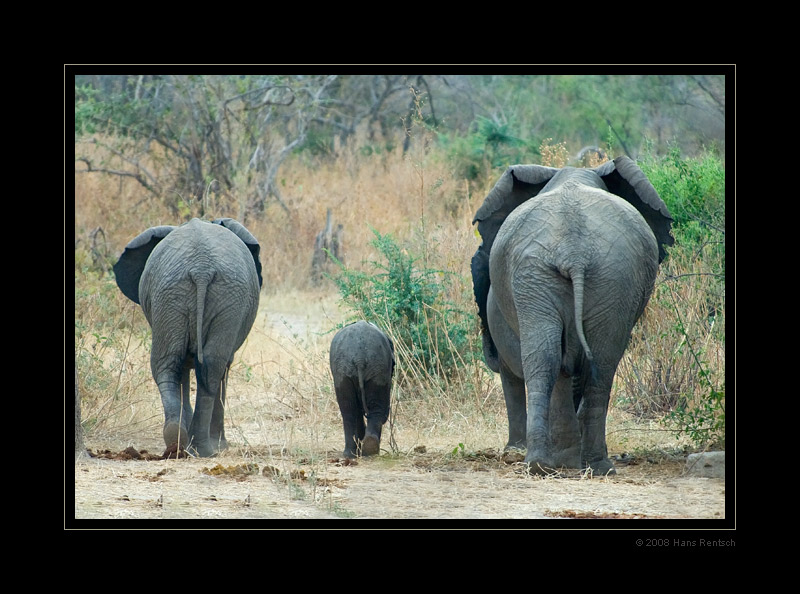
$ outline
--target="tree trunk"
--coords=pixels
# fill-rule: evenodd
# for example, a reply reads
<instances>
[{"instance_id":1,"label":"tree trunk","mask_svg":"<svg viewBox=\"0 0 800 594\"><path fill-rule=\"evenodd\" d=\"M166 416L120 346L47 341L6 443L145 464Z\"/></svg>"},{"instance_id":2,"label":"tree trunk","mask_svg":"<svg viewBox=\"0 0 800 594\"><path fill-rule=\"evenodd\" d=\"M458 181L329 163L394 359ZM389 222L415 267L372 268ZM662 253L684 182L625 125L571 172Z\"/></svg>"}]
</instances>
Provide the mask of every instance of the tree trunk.
<instances>
[{"instance_id":1,"label":"tree trunk","mask_svg":"<svg viewBox=\"0 0 800 594\"><path fill-rule=\"evenodd\" d=\"M314 286L318 286L324 281L324 273L327 271L329 263L329 254L338 260L341 260L341 251L343 227L340 223L334 231L332 220L332 213L328 208L325 227L316 237L312 255L311 272L311 281Z\"/></svg>"}]
</instances>

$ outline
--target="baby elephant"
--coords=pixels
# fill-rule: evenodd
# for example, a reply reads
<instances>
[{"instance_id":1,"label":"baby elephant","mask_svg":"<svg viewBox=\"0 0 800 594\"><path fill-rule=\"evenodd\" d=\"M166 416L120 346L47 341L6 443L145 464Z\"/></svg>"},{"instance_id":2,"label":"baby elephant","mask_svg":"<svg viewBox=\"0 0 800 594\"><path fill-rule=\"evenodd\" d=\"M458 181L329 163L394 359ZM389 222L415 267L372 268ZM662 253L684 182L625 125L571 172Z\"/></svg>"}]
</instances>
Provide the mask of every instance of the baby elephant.
<instances>
[{"instance_id":1,"label":"baby elephant","mask_svg":"<svg viewBox=\"0 0 800 594\"><path fill-rule=\"evenodd\" d=\"M360 321L343 328L334 336L330 350L330 362L336 395L343 421L345 442L344 457L355 458L359 453L363 455L374 455L379 453L382 426L387 421L390 411L390 394L395 363L394 346L389 337L371 323ZM367 420L365 428L364 416Z\"/></svg>"}]
</instances>

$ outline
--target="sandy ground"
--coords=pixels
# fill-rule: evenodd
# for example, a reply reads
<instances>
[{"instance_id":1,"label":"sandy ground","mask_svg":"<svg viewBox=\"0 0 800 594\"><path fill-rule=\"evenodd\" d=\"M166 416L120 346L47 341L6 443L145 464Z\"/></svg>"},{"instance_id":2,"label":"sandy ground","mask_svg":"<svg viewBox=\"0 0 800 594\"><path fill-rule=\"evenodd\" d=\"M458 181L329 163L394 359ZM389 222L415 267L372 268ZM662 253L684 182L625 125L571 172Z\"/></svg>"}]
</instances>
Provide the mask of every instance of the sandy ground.
<instances>
[{"instance_id":1,"label":"sandy ground","mask_svg":"<svg viewBox=\"0 0 800 594\"><path fill-rule=\"evenodd\" d=\"M320 298L312 307L263 298L259 317L231 375L226 430L232 447L215 459L150 460L162 452L157 391L153 385L153 422L135 433L107 431L87 435L86 447L95 457L83 457L74 464L74 501L71 492L72 464L65 466L65 521L69 528L138 527L139 522L125 523L118 520L140 520L149 528L212 526L202 520L247 520L234 525L243 528L370 528L375 520L390 520L388 528L421 527L532 527L573 526L577 523L553 523L560 518L584 523L590 519L614 519L613 526L674 527L674 522L713 529L733 527L724 479L687 476L682 456L647 457L627 456L618 463L616 476L589 478L577 472L556 477L530 477L521 464L500 455L505 425L501 420L494 434L476 433L466 448L453 447L468 430L457 429L454 435L398 417L391 431L396 450L391 451L386 432L381 455L349 464L340 459L341 426L325 363L330 335L316 332L341 317L330 299ZM139 455L146 459L121 459L126 448ZM610 455L622 456L624 452L614 451L609 440Z\"/></svg>"},{"instance_id":2,"label":"sandy ground","mask_svg":"<svg viewBox=\"0 0 800 594\"><path fill-rule=\"evenodd\" d=\"M682 476L682 466L679 462L643 463L619 467L617 475L609 478L559 477L527 477L520 465L475 455L472 459L422 454L398 457L385 455L344 466L333 452L326 465L311 467L293 459L243 463L241 455L228 453L213 460L125 461L90 458L75 465L75 517L82 519L240 519L263 520L312 519L364 519L529 520L562 518L663 519L725 519L725 480Z\"/></svg>"}]
</instances>

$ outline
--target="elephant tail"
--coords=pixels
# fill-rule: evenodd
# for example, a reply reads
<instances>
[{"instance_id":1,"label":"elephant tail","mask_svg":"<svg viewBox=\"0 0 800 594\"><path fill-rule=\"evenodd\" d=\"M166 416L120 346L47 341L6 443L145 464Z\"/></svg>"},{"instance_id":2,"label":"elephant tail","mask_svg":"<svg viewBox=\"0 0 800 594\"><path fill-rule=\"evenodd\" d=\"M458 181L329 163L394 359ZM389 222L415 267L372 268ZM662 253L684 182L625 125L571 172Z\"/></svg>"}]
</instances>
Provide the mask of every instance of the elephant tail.
<instances>
[{"instance_id":1,"label":"elephant tail","mask_svg":"<svg viewBox=\"0 0 800 594\"><path fill-rule=\"evenodd\" d=\"M584 270L581 266L570 271L570 276L573 285L574 303L574 311L575 323L578 336L590 366L591 377L593 381L597 374L593 355L585 336L583 325L584 287Z\"/></svg>"},{"instance_id":2,"label":"elephant tail","mask_svg":"<svg viewBox=\"0 0 800 594\"><path fill-rule=\"evenodd\" d=\"M364 387L363 370L362 365L357 365L358 384L359 392L362 402L365 417L368 413L366 395Z\"/></svg>"},{"instance_id":3,"label":"elephant tail","mask_svg":"<svg viewBox=\"0 0 800 594\"><path fill-rule=\"evenodd\" d=\"M196 325L197 359L200 365L204 364L203 349L203 345L204 339L202 331L203 325L204 311L207 289L210 280L203 276L191 276L196 288Z\"/></svg>"}]
</instances>

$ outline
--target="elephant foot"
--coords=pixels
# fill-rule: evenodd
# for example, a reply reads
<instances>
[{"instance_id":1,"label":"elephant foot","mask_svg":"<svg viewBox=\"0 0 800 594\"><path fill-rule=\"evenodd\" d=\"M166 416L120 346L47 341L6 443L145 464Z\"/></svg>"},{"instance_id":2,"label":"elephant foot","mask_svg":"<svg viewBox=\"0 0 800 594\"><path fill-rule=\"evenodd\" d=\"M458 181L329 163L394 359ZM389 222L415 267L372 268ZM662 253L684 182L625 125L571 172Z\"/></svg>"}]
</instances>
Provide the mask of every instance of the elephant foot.
<instances>
[{"instance_id":1,"label":"elephant foot","mask_svg":"<svg viewBox=\"0 0 800 594\"><path fill-rule=\"evenodd\" d=\"M543 476L557 474L560 469L552 464L553 463L533 459L529 459L526 457L525 461L527 465L528 471L531 475L536 475Z\"/></svg>"},{"instance_id":2,"label":"elephant foot","mask_svg":"<svg viewBox=\"0 0 800 594\"><path fill-rule=\"evenodd\" d=\"M216 438L212 437L211 440L212 446L216 451L218 453L222 452L228 449L228 442L224 437L220 438Z\"/></svg>"},{"instance_id":3,"label":"elephant foot","mask_svg":"<svg viewBox=\"0 0 800 594\"><path fill-rule=\"evenodd\" d=\"M512 464L522 462L525 457L525 449L524 445L513 445L509 442L505 447L501 456L502 461L507 464Z\"/></svg>"},{"instance_id":4,"label":"elephant foot","mask_svg":"<svg viewBox=\"0 0 800 594\"><path fill-rule=\"evenodd\" d=\"M213 457L217 455L220 451L208 442L204 443L200 442L193 442L188 449L194 456L199 457Z\"/></svg>"},{"instance_id":5,"label":"elephant foot","mask_svg":"<svg viewBox=\"0 0 800 594\"><path fill-rule=\"evenodd\" d=\"M177 451L186 449L190 441L188 433L184 427L178 423L174 422L166 422L163 429L163 437L168 450L173 449Z\"/></svg>"},{"instance_id":6,"label":"elephant foot","mask_svg":"<svg viewBox=\"0 0 800 594\"><path fill-rule=\"evenodd\" d=\"M575 446L558 451L550 457L550 459L554 467L560 467L576 469L581 468L580 446Z\"/></svg>"},{"instance_id":7,"label":"elephant foot","mask_svg":"<svg viewBox=\"0 0 800 594\"><path fill-rule=\"evenodd\" d=\"M361 452L362 456L368 456L375 455L379 454L380 444L380 438L373 434L368 433L364 438L361 445Z\"/></svg>"},{"instance_id":8,"label":"elephant foot","mask_svg":"<svg viewBox=\"0 0 800 594\"><path fill-rule=\"evenodd\" d=\"M584 470L591 471L591 475L595 477L613 475L617 473L612 462L607 457L596 461L588 462L584 465Z\"/></svg>"},{"instance_id":9,"label":"elephant foot","mask_svg":"<svg viewBox=\"0 0 800 594\"><path fill-rule=\"evenodd\" d=\"M558 472L562 469L570 468L575 469L581 468L579 454L571 448L554 454L548 455L539 455L535 452L526 455L525 461L531 474L544 475L550 475Z\"/></svg>"}]
</instances>

